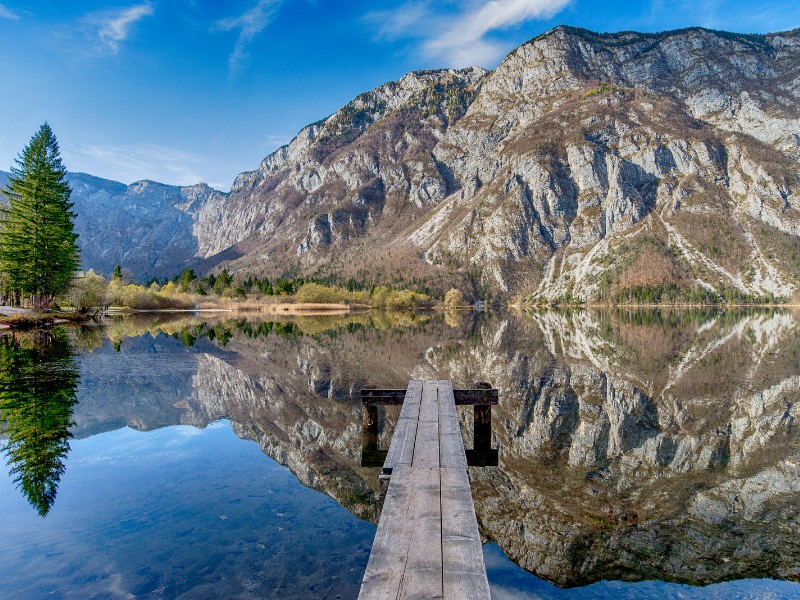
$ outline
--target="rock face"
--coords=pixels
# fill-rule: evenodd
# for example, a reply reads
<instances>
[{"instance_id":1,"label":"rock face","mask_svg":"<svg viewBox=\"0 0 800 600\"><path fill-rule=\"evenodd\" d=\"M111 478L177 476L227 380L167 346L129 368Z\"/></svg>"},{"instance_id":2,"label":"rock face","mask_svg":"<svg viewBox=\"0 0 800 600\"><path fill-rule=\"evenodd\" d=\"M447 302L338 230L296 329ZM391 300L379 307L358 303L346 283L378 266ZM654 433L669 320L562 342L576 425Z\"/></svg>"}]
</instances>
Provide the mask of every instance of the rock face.
<instances>
[{"instance_id":1,"label":"rock face","mask_svg":"<svg viewBox=\"0 0 800 600\"><path fill-rule=\"evenodd\" d=\"M562 26L516 49L492 73L479 70L419 72L362 95L333 115L304 129L291 143L265 159L256 171L240 174L217 222L223 245L239 244L234 268L269 271L296 265L309 271L322 268L367 272L370 265L387 272L454 273L503 295L605 299L632 287L676 285L681 288L792 296L800 280L798 174L800 127L800 35L797 31L761 36L693 29L657 34L620 33L606 36Z\"/></svg>"},{"instance_id":2,"label":"rock face","mask_svg":"<svg viewBox=\"0 0 800 600\"><path fill-rule=\"evenodd\" d=\"M561 26L517 48L492 73L481 69L419 71L360 95L331 116L304 128L290 143L264 159L257 169L238 175L228 195L202 187L172 188L142 181L124 190L116 184L75 176L76 200L87 205L81 232L87 265L106 271L118 261L140 274L169 271L194 260L202 270L219 266L273 276L292 270L307 273L334 273L377 280L421 278L439 289L458 281L474 293L513 298L609 300L634 289L675 287L715 294L793 296L800 285L800 204L797 193L800 141L800 30L766 35L733 34L696 28L655 34L602 34Z\"/></svg>"},{"instance_id":3,"label":"rock face","mask_svg":"<svg viewBox=\"0 0 800 600\"><path fill-rule=\"evenodd\" d=\"M134 182L130 186L80 173L71 173L68 178L73 191L71 198L75 205L74 210L77 214L75 225L84 268L91 268L109 275L117 264L129 269L139 278L174 275L187 265L215 252L214 240L209 239L209 228L213 227L212 220L205 217L209 208L224 203L226 195L203 184L185 187L172 186L149 181Z\"/></svg>"}]
</instances>

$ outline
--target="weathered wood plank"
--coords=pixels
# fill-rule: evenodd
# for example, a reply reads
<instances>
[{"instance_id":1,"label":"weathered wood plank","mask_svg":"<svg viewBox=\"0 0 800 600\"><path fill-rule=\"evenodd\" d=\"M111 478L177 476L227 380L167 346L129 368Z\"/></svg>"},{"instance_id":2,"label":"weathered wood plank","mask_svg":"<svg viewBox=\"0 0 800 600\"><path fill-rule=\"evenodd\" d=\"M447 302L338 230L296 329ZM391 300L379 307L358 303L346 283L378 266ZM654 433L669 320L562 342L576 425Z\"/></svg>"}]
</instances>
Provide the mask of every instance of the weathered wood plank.
<instances>
[{"instance_id":1,"label":"weathered wood plank","mask_svg":"<svg viewBox=\"0 0 800 600\"><path fill-rule=\"evenodd\" d=\"M497 389L456 389L454 392L455 405L494 405L498 404L499 398L499 394Z\"/></svg>"},{"instance_id":2,"label":"weathered wood plank","mask_svg":"<svg viewBox=\"0 0 800 600\"><path fill-rule=\"evenodd\" d=\"M418 426L416 436L412 466L417 467L436 467L440 466L439 457L439 432L438 423L439 419L438 408L438 381L425 380L423 384Z\"/></svg>"},{"instance_id":3,"label":"weathered wood plank","mask_svg":"<svg viewBox=\"0 0 800 600\"><path fill-rule=\"evenodd\" d=\"M413 460L422 393L422 381L413 380L409 382L400 415L398 419L383 468L383 473L391 473L394 467L400 465L410 466Z\"/></svg>"},{"instance_id":4,"label":"weathered wood plank","mask_svg":"<svg viewBox=\"0 0 800 600\"><path fill-rule=\"evenodd\" d=\"M368 406L373 405L398 405L403 404L405 399L407 390L399 389L373 389L365 388L361 390L361 403Z\"/></svg>"},{"instance_id":5,"label":"weathered wood plank","mask_svg":"<svg viewBox=\"0 0 800 600\"><path fill-rule=\"evenodd\" d=\"M479 532L466 469L456 468L442 468L440 472L441 482L443 577L443 593L445 600L489 600L490 595Z\"/></svg>"},{"instance_id":6,"label":"weathered wood plank","mask_svg":"<svg viewBox=\"0 0 800 600\"><path fill-rule=\"evenodd\" d=\"M497 405L499 396L497 389L454 389L454 396L456 406L465 405ZM369 406L374 405L402 405L406 396L406 390L384 389L361 389L361 398L362 404Z\"/></svg>"},{"instance_id":7,"label":"weathered wood plank","mask_svg":"<svg viewBox=\"0 0 800 600\"><path fill-rule=\"evenodd\" d=\"M413 491L409 505L408 526L412 531L408 552L407 563L398 598L402 600L430 600L443 598L443 587L441 485L439 468L412 467L409 471L404 471L404 476L409 477Z\"/></svg>"},{"instance_id":8,"label":"weathered wood plank","mask_svg":"<svg viewBox=\"0 0 800 600\"><path fill-rule=\"evenodd\" d=\"M401 466L395 468L385 500L373 543L372 549L359 594L359 600L396 600L399 594L406 567L406 563L413 530L409 525L409 509L413 493L413 481L411 477L403 475L405 471L410 471L410 467Z\"/></svg>"},{"instance_id":9,"label":"weathered wood plank","mask_svg":"<svg viewBox=\"0 0 800 600\"><path fill-rule=\"evenodd\" d=\"M443 598L442 581L443 566L442 553L441 479L438 468L424 468L400 466L396 468L392 476L359 596L359 600L408 600L439 599Z\"/></svg>"},{"instance_id":10,"label":"weathered wood plank","mask_svg":"<svg viewBox=\"0 0 800 600\"><path fill-rule=\"evenodd\" d=\"M467 463L462 436L453 397L452 385L450 381L438 381L439 410L439 432L440 454L440 467L445 468L461 468L466 471Z\"/></svg>"}]
</instances>

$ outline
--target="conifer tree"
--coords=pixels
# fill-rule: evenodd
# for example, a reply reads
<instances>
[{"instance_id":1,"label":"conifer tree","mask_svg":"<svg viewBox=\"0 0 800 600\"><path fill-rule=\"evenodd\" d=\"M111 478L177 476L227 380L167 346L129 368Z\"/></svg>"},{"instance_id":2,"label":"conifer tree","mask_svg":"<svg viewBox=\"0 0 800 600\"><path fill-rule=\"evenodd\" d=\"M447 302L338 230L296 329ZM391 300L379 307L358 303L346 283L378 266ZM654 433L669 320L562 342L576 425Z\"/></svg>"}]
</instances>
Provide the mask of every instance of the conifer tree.
<instances>
[{"instance_id":1,"label":"conifer tree","mask_svg":"<svg viewBox=\"0 0 800 600\"><path fill-rule=\"evenodd\" d=\"M3 292L17 301L28 300L36 307L48 307L55 296L68 288L73 274L78 268L80 259L73 222L75 215L71 210L74 204L70 202L71 190L66 180L66 169L62 163L57 140L49 125L44 123L15 161L7 189L0 190L9 202L9 206L0 208L0 270L3 280Z\"/></svg>"}]
</instances>

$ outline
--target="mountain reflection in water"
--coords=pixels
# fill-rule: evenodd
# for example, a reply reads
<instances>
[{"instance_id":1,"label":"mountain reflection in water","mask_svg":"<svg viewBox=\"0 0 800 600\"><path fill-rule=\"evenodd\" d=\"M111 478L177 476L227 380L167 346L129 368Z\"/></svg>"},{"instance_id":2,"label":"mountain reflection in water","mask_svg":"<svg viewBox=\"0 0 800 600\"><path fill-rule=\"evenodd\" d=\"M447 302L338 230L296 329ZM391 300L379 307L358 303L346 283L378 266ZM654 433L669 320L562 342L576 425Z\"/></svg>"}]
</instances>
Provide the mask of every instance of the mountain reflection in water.
<instances>
[{"instance_id":1,"label":"mountain reflection in water","mask_svg":"<svg viewBox=\"0 0 800 600\"><path fill-rule=\"evenodd\" d=\"M457 387L470 387L474 381L489 381L500 390L500 403L493 411L492 447L500 448L498 467L469 468L481 533L526 570L566 588L604 580L661 580L697 584L745 578L800 580L800 551L796 540L800 525L800 441L793 411L800 396L800 329L793 312L548 311L529 313L419 315L370 313L346 318L310 317L270 323L192 318L126 319L108 323L103 329L72 336L81 375L55 406L67 407L50 420L60 440L41 461L53 466L52 457L66 453L66 427L78 439L126 426L146 431L180 423L201 427L225 417L240 438L256 441L263 452L287 467L308 487L325 492L362 519L377 521L377 470L361 467L360 386L403 387L409 379L451 379ZM12 425L16 414L2 409L11 467L25 461L13 458L23 426ZM397 410L384 410L379 445L387 448ZM460 417L467 447L473 446L471 412L461 408ZM50 467L48 485L54 497L60 471ZM15 382L5 353L0 379Z\"/></svg>"}]
</instances>

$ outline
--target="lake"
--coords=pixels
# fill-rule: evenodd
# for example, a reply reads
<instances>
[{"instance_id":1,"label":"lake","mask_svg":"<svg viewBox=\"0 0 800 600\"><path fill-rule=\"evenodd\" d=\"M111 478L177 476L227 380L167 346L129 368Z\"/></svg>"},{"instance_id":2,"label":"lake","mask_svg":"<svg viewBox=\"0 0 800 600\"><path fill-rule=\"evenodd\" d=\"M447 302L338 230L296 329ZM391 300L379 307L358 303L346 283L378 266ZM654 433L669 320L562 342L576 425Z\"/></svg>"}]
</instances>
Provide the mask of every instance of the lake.
<instances>
[{"instance_id":1,"label":"lake","mask_svg":"<svg viewBox=\"0 0 800 600\"><path fill-rule=\"evenodd\" d=\"M360 386L403 387L409 379L451 379L458 388L486 380L499 389L500 404L493 408L491 445L498 450L498 465L470 467L471 484L493 598L500 600L555 598L800 598L800 435L796 418L800 396L800 321L791 311L695 311L580 310L484 313L371 313L342 317L301 317L273 322L207 315L110 318L101 326L11 334L0 338L0 526L0 599L82 598L356 598L380 512L377 467L364 466ZM398 410L390 406L380 411L379 445L387 449ZM461 406L459 413L467 449L474 445L471 411Z\"/></svg>"}]
</instances>

